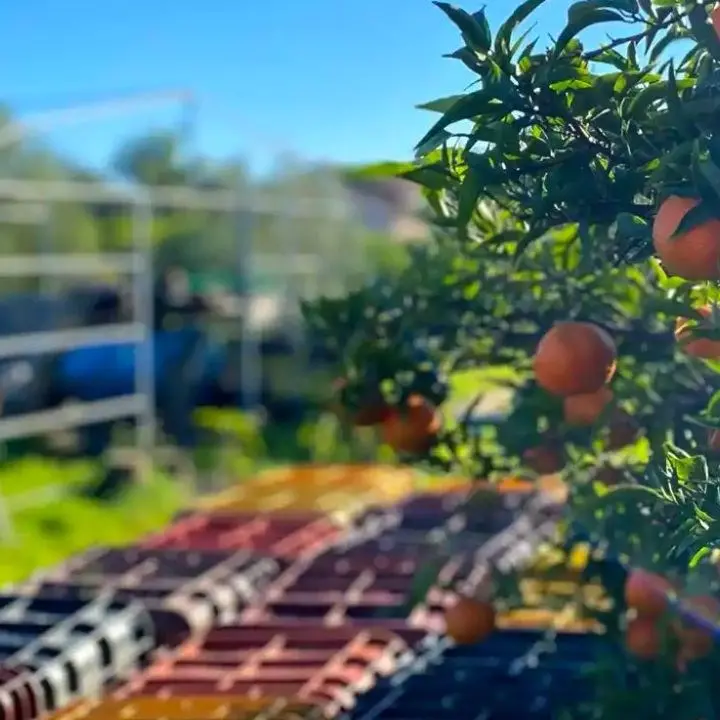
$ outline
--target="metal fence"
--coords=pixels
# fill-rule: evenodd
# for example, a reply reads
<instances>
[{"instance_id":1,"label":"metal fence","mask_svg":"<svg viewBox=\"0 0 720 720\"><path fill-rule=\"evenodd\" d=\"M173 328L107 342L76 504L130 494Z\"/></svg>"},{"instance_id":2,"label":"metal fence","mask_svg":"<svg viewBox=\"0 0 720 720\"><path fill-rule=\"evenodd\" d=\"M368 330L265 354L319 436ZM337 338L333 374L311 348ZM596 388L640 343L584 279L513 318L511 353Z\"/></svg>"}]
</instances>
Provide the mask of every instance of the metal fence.
<instances>
[{"instance_id":1,"label":"metal fence","mask_svg":"<svg viewBox=\"0 0 720 720\"><path fill-rule=\"evenodd\" d=\"M0 281L28 277L42 278L40 288L52 291L60 284L99 276L129 279L132 290L132 317L125 322L82 327L55 327L48 321L39 332L12 332L0 337L0 361L64 352L92 345L136 344L135 385L132 393L104 400L71 402L60 407L0 418L0 442L76 429L96 423L135 419L134 456L144 460L133 468L144 477L153 471L157 433L154 341L153 336L154 240L152 236L154 219L168 209L204 211L232 222L234 245L223 269L249 278L262 277L271 291L252 290L239 296L239 315L258 322L242 322L240 388L245 397L259 397L264 374L259 342L262 334L264 306L267 312L296 313L299 298L344 288L363 261L361 254L349 255L348 248L360 246L341 242L337 231L354 227L351 205L337 193L311 198L252 190L239 192L195 189L184 187L132 187L115 183L35 181L0 178L0 202L14 210L0 218L0 222L30 222L20 209L32 207L35 220L41 228L52 223L53 213L63 205L123 208L129 219L129 243L126 252L92 253L56 252L50 232L37 253L0 255ZM265 253L252 241L260 218L270 218L282 252ZM294 235L297 224L310 220L326 234L311 252L296 245ZM15 507L50 504L63 489L48 489L12 500ZM298 322L290 322L287 327L296 327L298 352L302 352L303 336ZM11 509L2 503L5 530L9 533Z\"/></svg>"}]
</instances>

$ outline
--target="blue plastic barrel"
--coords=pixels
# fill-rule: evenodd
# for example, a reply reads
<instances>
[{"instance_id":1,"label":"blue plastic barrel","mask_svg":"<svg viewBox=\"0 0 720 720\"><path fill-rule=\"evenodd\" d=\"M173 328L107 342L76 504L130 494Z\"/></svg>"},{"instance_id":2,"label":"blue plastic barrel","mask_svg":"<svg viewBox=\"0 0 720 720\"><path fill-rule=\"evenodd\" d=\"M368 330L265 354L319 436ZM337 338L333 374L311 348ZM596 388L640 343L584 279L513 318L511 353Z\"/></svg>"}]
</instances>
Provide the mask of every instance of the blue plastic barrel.
<instances>
[{"instance_id":1,"label":"blue plastic barrel","mask_svg":"<svg viewBox=\"0 0 720 720\"><path fill-rule=\"evenodd\" d=\"M103 346L90 346L67 352L58 359L57 383L63 394L86 401L99 400L121 395L130 394L136 391L135 369L139 343L123 343ZM200 333L197 329L190 328L174 331L162 331L154 334L154 372L158 383L162 382L164 369L181 359L191 345L198 340Z\"/></svg>"}]
</instances>

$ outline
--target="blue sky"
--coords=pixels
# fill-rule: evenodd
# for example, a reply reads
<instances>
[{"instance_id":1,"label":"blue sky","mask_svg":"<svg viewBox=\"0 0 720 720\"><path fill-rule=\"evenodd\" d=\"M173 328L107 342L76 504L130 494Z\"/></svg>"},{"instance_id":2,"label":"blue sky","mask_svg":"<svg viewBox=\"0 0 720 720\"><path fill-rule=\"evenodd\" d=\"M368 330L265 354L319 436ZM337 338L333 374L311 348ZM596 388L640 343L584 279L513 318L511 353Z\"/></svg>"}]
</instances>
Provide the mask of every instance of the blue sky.
<instances>
[{"instance_id":1,"label":"blue sky","mask_svg":"<svg viewBox=\"0 0 720 720\"><path fill-rule=\"evenodd\" d=\"M3 34L0 50L3 97L23 114L100 97L170 87L191 89L199 99L197 131L188 146L216 156L243 155L265 164L269 156L290 150L303 158L358 162L405 158L433 118L413 105L460 91L473 78L458 62L440 58L460 45L454 26L427 0L188 0L8 0L3 9ZM179 124L184 114L177 103L160 108L145 108L110 119L95 119L51 132L46 137L64 151L91 164L102 164L121 138L163 125ZM568 0L549 0L539 17L538 33L555 29L564 18ZM511 5L490 0L488 12L494 25L509 11ZM479 5L460 3L471 11Z\"/></svg>"}]
</instances>

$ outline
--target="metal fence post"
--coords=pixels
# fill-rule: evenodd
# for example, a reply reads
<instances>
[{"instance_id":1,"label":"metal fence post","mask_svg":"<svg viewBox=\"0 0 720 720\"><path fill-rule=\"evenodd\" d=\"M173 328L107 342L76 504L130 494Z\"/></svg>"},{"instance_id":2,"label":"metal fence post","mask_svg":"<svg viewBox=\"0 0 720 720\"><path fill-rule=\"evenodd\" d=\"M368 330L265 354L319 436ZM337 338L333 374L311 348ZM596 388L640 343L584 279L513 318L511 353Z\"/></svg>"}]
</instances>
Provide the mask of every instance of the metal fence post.
<instances>
[{"instance_id":1,"label":"metal fence post","mask_svg":"<svg viewBox=\"0 0 720 720\"><path fill-rule=\"evenodd\" d=\"M152 205L147 197L140 196L133 202L132 227L133 251L135 266L132 278L133 288L133 319L143 327L143 336L136 346L135 383L137 394L144 398L144 408L137 418L136 433L136 441L139 457L134 468L137 482L152 479L154 468L154 455L156 440L156 424L155 405L156 401L154 335L153 258L153 220L154 214Z\"/></svg>"}]
</instances>

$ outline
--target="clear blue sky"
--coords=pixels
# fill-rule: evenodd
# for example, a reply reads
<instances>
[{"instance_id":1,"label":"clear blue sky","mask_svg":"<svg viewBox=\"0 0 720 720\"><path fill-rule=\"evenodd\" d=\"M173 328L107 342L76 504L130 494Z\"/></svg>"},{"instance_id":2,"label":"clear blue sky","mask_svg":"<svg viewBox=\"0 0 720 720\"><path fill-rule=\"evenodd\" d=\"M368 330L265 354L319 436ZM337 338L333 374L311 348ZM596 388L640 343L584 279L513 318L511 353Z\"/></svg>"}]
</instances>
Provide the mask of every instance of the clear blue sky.
<instances>
[{"instance_id":1,"label":"clear blue sky","mask_svg":"<svg viewBox=\"0 0 720 720\"><path fill-rule=\"evenodd\" d=\"M361 162L408 157L415 141L424 133L433 116L414 109L416 103L460 91L473 78L458 62L440 58L461 44L452 24L427 0L169 0L7 0L4 4L0 64L3 76L2 97L24 113L100 96L170 87L184 87L196 92L201 104L195 146L213 155L248 154L257 157L280 151L283 145L305 158ZM94 164L103 162L118 141L129 134L180 120L178 105L94 121L50 133L49 139L68 153ZM550 0L543 10L537 32L553 31L564 18L568 0ZM488 12L493 26L508 12L510 4L489 0ZM479 5L460 3L471 11Z\"/></svg>"}]
</instances>

